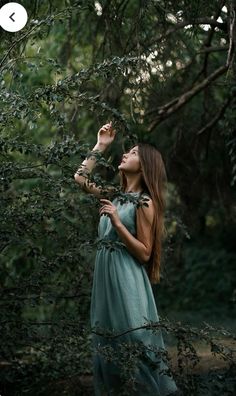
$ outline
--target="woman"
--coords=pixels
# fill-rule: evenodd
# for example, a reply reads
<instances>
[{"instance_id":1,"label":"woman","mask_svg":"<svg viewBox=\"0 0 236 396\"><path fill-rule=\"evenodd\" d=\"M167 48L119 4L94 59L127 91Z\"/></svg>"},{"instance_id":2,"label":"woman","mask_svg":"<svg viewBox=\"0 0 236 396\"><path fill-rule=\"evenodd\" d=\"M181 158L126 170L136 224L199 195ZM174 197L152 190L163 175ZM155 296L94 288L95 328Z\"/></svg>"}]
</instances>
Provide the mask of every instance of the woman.
<instances>
[{"instance_id":1,"label":"woman","mask_svg":"<svg viewBox=\"0 0 236 396\"><path fill-rule=\"evenodd\" d=\"M87 184L86 191L91 192L101 199L100 218L98 229L98 237L103 244L97 251L95 263L91 301L90 318L91 322L94 351L93 359L94 389L96 396L107 395L119 395L122 390L122 377L121 372L122 364L122 344L126 349L131 345L143 346L145 351L138 357L136 369L132 373L136 387L134 393L128 393L141 396L150 395L172 395L177 389L176 383L171 375L162 370L169 370L161 355L155 355L151 348L166 352L162 336L161 329L156 328L155 333L150 329L140 328L150 321L159 322L157 310L151 284L160 282L161 239L165 231L163 219L164 213L164 190L166 182L166 174L164 164L160 153L153 146L143 143L138 143L122 156L122 160L118 167L121 180L121 190L122 200L118 196L111 201L103 198L102 190L91 184ZM115 131L110 123L103 126L98 133L98 142L94 149L103 151L114 139ZM102 352L103 347L109 347L115 348L110 360L106 360ZM94 165L90 160L85 160L83 164L90 172ZM106 331L116 334L122 334L116 337L104 337ZM86 180L80 176L76 180L81 184ZM116 246L113 250L108 248L109 242ZM130 198L124 203L124 198ZM145 201L149 205L142 205ZM107 190L113 192L111 187ZM111 359L117 357L118 361Z\"/></svg>"}]
</instances>

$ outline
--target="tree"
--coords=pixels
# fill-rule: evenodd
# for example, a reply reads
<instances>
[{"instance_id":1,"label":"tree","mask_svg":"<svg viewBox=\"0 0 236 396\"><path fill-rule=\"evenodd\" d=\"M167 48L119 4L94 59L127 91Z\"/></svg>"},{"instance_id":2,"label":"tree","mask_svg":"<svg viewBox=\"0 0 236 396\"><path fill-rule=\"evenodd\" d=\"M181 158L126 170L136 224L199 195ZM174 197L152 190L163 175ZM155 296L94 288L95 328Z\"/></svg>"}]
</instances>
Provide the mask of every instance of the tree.
<instances>
[{"instance_id":1,"label":"tree","mask_svg":"<svg viewBox=\"0 0 236 396\"><path fill-rule=\"evenodd\" d=\"M105 157L98 157L98 169L91 177L96 183L117 182L114 165L120 160L122 148L141 139L158 146L166 161L170 187L168 222L170 239L166 247L166 264L173 262L164 275L170 293L160 290L169 304L180 304L182 293L180 288L181 280L190 278L184 305L192 307L196 301L192 286L198 284L203 291L198 301L201 306L209 295L218 298L232 312L234 301L233 270L235 221L234 208L236 170L235 159L235 1L196 1L72 1L37 2L24 2L30 18L25 28L16 34L10 34L2 30L0 69L1 179L1 285L0 293L2 306L1 334L3 342L1 348L3 371L1 375L2 394L13 394L21 389L42 394L52 380L81 375L91 368L89 345L88 315L98 219L98 202L96 198L83 193L73 180L74 172L93 144L99 126L106 120L112 119L118 132L117 141ZM225 262L224 270L227 277L216 290L208 290L203 280L205 259L209 267L208 276L213 274L220 283L218 272L213 270L215 261L210 257L217 252L218 269L222 270L220 263ZM179 366L185 353L183 331L170 327L173 333L179 335ZM215 347L227 360L234 368L232 356ZM184 267L196 262L200 264L187 274ZM205 258L199 255L202 248L194 250L199 243L205 245ZM189 258L183 260L184 246L190 249ZM16 383L18 388L14 392L10 383ZM186 241L186 235L191 236L191 241ZM226 381L225 390L231 386ZM215 278L208 278L212 284Z\"/></svg>"}]
</instances>

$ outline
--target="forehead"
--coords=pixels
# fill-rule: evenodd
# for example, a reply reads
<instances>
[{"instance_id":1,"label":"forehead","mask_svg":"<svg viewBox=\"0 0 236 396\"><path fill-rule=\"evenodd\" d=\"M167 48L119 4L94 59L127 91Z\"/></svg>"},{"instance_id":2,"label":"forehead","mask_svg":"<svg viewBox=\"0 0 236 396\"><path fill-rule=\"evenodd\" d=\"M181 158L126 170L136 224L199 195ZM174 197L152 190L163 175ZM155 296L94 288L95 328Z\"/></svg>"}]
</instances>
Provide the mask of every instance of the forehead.
<instances>
[{"instance_id":1,"label":"forehead","mask_svg":"<svg viewBox=\"0 0 236 396\"><path fill-rule=\"evenodd\" d=\"M129 151L133 150L134 151L138 151L138 146L135 146L129 149L131 150Z\"/></svg>"}]
</instances>

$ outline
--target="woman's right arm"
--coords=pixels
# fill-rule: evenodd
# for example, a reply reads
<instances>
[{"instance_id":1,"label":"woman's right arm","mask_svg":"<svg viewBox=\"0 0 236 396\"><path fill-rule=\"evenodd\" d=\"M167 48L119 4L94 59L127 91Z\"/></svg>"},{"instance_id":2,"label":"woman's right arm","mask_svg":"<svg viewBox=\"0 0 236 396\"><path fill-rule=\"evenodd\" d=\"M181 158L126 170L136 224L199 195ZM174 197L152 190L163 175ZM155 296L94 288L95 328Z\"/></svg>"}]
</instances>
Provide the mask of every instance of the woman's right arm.
<instances>
[{"instance_id":1,"label":"woman's right arm","mask_svg":"<svg viewBox=\"0 0 236 396\"><path fill-rule=\"evenodd\" d=\"M93 194L97 196L98 197L100 197L100 190L96 185L95 183L92 183L88 181L88 177L86 175L90 174L96 165L96 157L94 156L90 156L90 157L85 159L74 175L74 177L75 181L81 185L85 191ZM101 152L105 151L106 147L102 146L97 143L92 150L93 151L97 150Z\"/></svg>"},{"instance_id":2,"label":"woman's right arm","mask_svg":"<svg viewBox=\"0 0 236 396\"><path fill-rule=\"evenodd\" d=\"M103 191L102 187L97 187L95 183L89 183L87 175L91 173L96 164L96 156L91 156L85 159L74 175L75 181L81 185L86 192L91 193L100 198L104 197ZM113 140L115 135L114 131L111 131L111 124L107 124L100 129L98 133L98 140L92 151L104 152L108 146ZM112 187L109 187L104 190L112 192L116 189Z\"/></svg>"}]
</instances>

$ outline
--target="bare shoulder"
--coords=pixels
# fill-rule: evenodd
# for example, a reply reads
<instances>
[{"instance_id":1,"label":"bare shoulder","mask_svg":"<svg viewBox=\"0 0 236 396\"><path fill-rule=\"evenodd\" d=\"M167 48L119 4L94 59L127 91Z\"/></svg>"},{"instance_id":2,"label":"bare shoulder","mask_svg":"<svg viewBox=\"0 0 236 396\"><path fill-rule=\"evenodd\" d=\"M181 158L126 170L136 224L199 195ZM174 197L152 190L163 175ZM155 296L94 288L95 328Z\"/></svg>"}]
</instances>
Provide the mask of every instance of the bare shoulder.
<instances>
[{"instance_id":1,"label":"bare shoulder","mask_svg":"<svg viewBox=\"0 0 236 396\"><path fill-rule=\"evenodd\" d=\"M153 222L155 211L155 207L154 207L152 198L147 194L144 194L141 196L140 203L137 207L137 215L139 215L141 216L151 224Z\"/></svg>"},{"instance_id":2,"label":"bare shoulder","mask_svg":"<svg viewBox=\"0 0 236 396\"><path fill-rule=\"evenodd\" d=\"M149 205L153 206L153 201L150 195L146 193L143 193L140 198L140 202L142 205L140 206L144 207L148 207Z\"/></svg>"}]
</instances>

